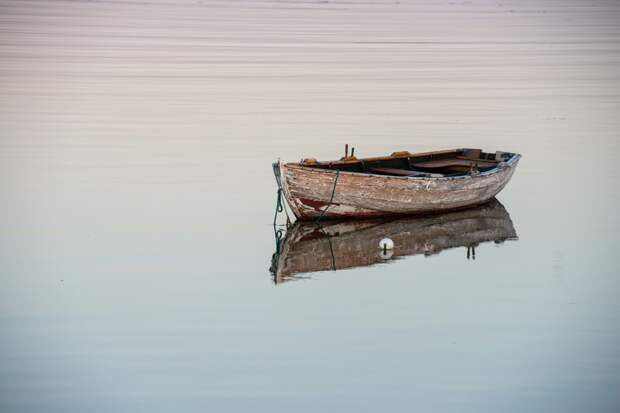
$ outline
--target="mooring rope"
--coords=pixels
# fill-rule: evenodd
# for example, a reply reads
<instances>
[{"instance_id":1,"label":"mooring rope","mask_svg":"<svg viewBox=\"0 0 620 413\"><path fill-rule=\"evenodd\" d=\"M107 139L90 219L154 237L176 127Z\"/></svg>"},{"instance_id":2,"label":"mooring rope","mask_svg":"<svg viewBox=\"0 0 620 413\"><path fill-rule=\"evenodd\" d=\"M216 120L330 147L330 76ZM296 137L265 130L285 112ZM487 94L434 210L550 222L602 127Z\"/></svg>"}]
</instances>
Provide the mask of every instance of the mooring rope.
<instances>
[{"instance_id":1,"label":"mooring rope","mask_svg":"<svg viewBox=\"0 0 620 413\"><path fill-rule=\"evenodd\" d=\"M281 180L285 178L281 176L279 163L279 159L278 162L273 163L272 166L274 174L275 175L278 188L277 197L276 208L274 216L273 225L276 226L277 218L278 214L284 211L286 215L286 225L287 229L291 224L291 221L285 201L283 201L283 189Z\"/></svg>"},{"instance_id":2,"label":"mooring rope","mask_svg":"<svg viewBox=\"0 0 620 413\"><path fill-rule=\"evenodd\" d=\"M331 206L334 198L336 187L338 181L339 175L340 170L336 170L336 175L330 200L327 205L322 211L318 218L316 219L315 223L317 223L318 224L325 214L330 206Z\"/></svg>"},{"instance_id":3,"label":"mooring rope","mask_svg":"<svg viewBox=\"0 0 620 413\"><path fill-rule=\"evenodd\" d=\"M276 206L273 223L275 227L277 219L278 214L282 212L284 208L282 201L282 188L278 188L277 195L277 199Z\"/></svg>"}]
</instances>

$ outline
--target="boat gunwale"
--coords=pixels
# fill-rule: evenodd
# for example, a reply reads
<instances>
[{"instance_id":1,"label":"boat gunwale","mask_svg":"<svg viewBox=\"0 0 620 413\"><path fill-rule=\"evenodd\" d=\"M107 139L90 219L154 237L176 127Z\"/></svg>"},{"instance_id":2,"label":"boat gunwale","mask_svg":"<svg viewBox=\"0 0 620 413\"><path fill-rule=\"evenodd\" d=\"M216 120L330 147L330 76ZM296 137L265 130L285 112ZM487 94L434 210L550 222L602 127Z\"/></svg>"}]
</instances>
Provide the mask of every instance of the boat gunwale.
<instances>
[{"instance_id":1,"label":"boat gunwale","mask_svg":"<svg viewBox=\"0 0 620 413\"><path fill-rule=\"evenodd\" d=\"M470 179L492 175L501 172L504 168L512 166L521 159L521 154L516 153L512 153L512 157L506 161L502 161L496 166L489 170L476 173L477 174L468 174L453 176L432 177L430 176L401 176L377 174L372 173L348 171L344 171L336 169L324 169L293 162L288 162L280 161L280 167L291 168L299 168L320 173L338 174L349 174L357 176L363 176L377 178L424 181L430 180L433 181L445 181L461 179ZM365 158L364 161L374 159L392 159L401 157L382 157L378 158ZM359 162L359 160L352 161L335 161L332 165L338 162L341 164ZM441 152L426 152L428 153L412 154L408 156L415 155L436 154ZM330 165L329 162L324 162L317 165ZM447 152L453 152L453 150L448 150Z\"/></svg>"},{"instance_id":2,"label":"boat gunwale","mask_svg":"<svg viewBox=\"0 0 620 413\"><path fill-rule=\"evenodd\" d=\"M364 158L350 158L328 161L318 161L311 166L322 166L345 165L357 163L361 161L369 162L414 157L420 157L432 155L442 155L461 152L469 148L457 148L455 149L450 149L415 153L411 153L407 151L394 152L393 154L389 155Z\"/></svg>"}]
</instances>

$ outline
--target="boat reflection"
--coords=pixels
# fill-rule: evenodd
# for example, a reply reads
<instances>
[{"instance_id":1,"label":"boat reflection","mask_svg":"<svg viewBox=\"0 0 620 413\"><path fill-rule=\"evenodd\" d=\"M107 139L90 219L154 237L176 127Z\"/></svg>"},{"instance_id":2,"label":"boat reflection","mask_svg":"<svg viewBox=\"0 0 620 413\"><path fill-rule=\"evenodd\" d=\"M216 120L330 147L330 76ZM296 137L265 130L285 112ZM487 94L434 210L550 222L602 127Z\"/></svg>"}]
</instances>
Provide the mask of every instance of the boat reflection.
<instances>
[{"instance_id":1,"label":"boat reflection","mask_svg":"<svg viewBox=\"0 0 620 413\"><path fill-rule=\"evenodd\" d=\"M276 284L291 280L302 278L304 273L368 266L396 258L421 254L429 256L450 248L465 247L467 251L463 258L475 259L475 248L481 243L493 241L497 243L517 239L516 231L507 211L499 201L493 199L485 205L475 208L434 215L414 217L341 221L324 221L319 224L304 222L298 222L286 229L276 230L276 251L273 255L270 271ZM385 251L379 248L380 241L387 237L394 241L394 249Z\"/></svg>"}]
</instances>

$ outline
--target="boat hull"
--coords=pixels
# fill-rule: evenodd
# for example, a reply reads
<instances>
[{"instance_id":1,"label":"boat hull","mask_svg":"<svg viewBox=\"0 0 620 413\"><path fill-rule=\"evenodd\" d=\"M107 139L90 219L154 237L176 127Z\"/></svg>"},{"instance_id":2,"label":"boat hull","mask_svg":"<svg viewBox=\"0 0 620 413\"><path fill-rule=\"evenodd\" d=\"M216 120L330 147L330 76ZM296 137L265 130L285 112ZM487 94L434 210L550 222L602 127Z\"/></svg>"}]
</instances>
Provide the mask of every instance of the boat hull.
<instances>
[{"instance_id":1,"label":"boat hull","mask_svg":"<svg viewBox=\"0 0 620 413\"><path fill-rule=\"evenodd\" d=\"M518 164L520 156L516 155L508 161L503 162L491 171L469 175L449 177L410 177L390 176L314 168L292 163L279 162L280 178L283 191L291 210L299 220L328 219L360 218L431 213L465 208L485 203L499 193L510 180Z\"/></svg>"}]
</instances>

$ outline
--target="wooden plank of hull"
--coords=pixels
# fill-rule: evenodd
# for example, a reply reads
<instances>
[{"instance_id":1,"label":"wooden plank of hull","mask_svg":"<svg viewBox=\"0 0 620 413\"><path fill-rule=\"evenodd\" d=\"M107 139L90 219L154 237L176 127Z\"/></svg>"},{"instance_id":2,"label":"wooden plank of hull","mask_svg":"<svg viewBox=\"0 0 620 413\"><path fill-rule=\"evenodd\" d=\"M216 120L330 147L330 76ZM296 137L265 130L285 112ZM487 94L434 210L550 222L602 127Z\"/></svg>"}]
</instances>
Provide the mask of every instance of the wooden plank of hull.
<instances>
[{"instance_id":1,"label":"wooden plank of hull","mask_svg":"<svg viewBox=\"0 0 620 413\"><path fill-rule=\"evenodd\" d=\"M472 175L438 178L387 176L343 171L339 173L333 200L323 218L351 218L425 213L452 210L485 203L499 193L510 180L521 156L515 155L512 159L487 172ZM298 164L280 162L280 170L282 174L282 184L285 196L294 214L301 220L316 219L329 204L336 177L336 171L302 166Z\"/></svg>"}]
</instances>

